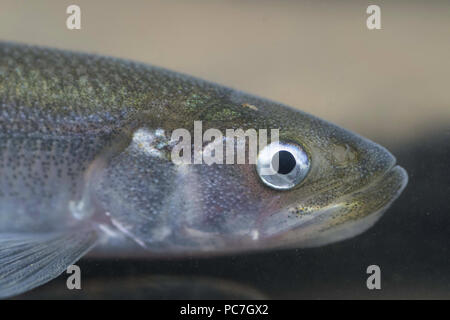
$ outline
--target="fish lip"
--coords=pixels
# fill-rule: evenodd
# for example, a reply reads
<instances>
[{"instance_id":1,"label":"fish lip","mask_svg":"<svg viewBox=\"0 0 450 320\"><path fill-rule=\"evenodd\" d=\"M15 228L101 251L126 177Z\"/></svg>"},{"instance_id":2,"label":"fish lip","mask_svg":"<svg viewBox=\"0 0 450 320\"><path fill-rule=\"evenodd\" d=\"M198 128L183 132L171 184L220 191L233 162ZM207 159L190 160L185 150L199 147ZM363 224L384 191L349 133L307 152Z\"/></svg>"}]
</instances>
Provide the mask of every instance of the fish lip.
<instances>
[{"instance_id":1,"label":"fish lip","mask_svg":"<svg viewBox=\"0 0 450 320\"><path fill-rule=\"evenodd\" d=\"M325 224L322 230L322 236L304 243L303 247L310 247L332 243L347 239L358 235L370 228L381 218L384 213L401 194L407 185L408 181L408 175L405 169L398 165L394 164L381 175L361 188L343 197L344 201L334 208L335 213L338 212L342 219L340 223L331 223ZM345 204L351 204L346 206Z\"/></svg>"},{"instance_id":2,"label":"fish lip","mask_svg":"<svg viewBox=\"0 0 450 320\"><path fill-rule=\"evenodd\" d=\"M409 180L407 172L404 168L397 164L397 160L395 156L385 148L377 144L373 143L379 150L379 155L388 159L388 165L382 170L380 174L375 177L355 190L338 198L330 204L336 206L343 202L343 200L351 198L358 194L365 194L370 190L376 188L382 192L384 191L386 196L383 201L382 208L375 211L385 211L400 195L406 187ZM394 174L398 179L394 179L395 183L394 185L388 185L390 181L385 179ZM376 212L369 212L368 215L369 215Z\"/></svg>"},{"instance_id":3,"label":"fish lip","mask_svg":"<svg viewBox=\"0 0 450 320\"><path fill-rule=\"evenodd\" d=\"M358 189L337 199L330 204L330 206L334 206L335 210L344 208L345 204L356 204L362 200L374 200L378 197L379 201L376 206L376 208L366 209L366 215L362 218L377 214L381 217L381 216L401 194L406 187L409 179L407 172L404 168L396 164L395 158L391 155L393 159L393 163L381 174L369 182L365 184ZM346 209L349 212L353 209Z\"/></svg>"},{"instance_id":4,"label":"fish lip","mask_svg":"<svg viewBox=\"0 0 450 320\"><path fill-rule=\"evenodd\" d=\"M357 189L336 199L326 206L316 210L312 210L296 221L297 217L290 219L288 210L283 209L274 214L272 218L278 217L276 221L290 220L293 225L281 225L276 228L265 229L264 236L265 247L278 248L303 248L320 246L354 237L373 226L394 201L398 198L405 188L408 182L408 175L405 169L396 164L394 156L393 160L380 175Z\"/></svg>"},{"instance_id":5,"label":"fish lip","mask_svg":"<svg viewBox=\"0 0 450 320\"><path fill-rule=\"evenodd\" d=\"M394 162L394 164L389 168L381 175L377 177L373 180L359 189L348 195L354 195L355 193L359 193L378 187L382 191L392 191L382 204L382 209L387 209L400 195L406 187L408 183L409 178L406 170L402 167ZM393 180L394 180L390 186L390 175L394 176ZM380 188L385 187L382 189Z\"/></svg>"}]
</instances>

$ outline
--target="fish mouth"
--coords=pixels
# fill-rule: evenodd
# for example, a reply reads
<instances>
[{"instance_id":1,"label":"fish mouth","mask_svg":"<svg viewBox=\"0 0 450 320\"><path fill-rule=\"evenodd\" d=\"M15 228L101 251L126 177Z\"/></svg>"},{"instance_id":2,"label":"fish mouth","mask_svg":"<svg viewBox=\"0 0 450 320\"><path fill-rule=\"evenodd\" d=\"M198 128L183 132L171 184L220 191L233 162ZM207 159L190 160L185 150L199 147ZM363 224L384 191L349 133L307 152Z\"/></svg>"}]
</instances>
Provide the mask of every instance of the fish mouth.
<instances>
[{"instance_id":1,"label":"fish mouth","mask_svg":"<svg viewBox=\"0 0 450 320\"><path fill-rule=\"evenodd\" d=\"M396 164L390 169L383 174L362 188L352 193L347 195L338 201L331 217L321 230L325 237L322 241L331 242L342 240L358 235L374 225L383 214L400 195L406 186L408 181L408 176L406 170Z\"/></svg>"},{"instance_id":2,"label":"fish mouth","mask_svg":"<svg viewBox=\"0 0 450 320\"><path fill-rule=\"evenodd\" d=\"M330 204L322 208L314 210L307 214L293 217L283 210L276 214L278 222L285 221L279 224L277 229L273 229L266 233L267 246L278 247L288 247L303 248L321 246L353 237L365 231L375 224L382 215L399 196L408 183L408 176L406 170L395 164L395 159L385 172L359 189L337 199ZM272 218L270 224L275 225Z\"/></svg>"}]
</instances>

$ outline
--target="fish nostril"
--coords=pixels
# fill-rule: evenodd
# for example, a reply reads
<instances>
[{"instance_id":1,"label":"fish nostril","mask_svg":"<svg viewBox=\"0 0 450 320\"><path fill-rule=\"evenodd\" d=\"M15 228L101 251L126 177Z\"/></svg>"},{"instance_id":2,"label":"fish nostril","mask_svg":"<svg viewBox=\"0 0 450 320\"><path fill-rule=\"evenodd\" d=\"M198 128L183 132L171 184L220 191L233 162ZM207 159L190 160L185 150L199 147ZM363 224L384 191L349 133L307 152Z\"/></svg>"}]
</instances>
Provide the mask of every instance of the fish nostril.
<instances>
[{"instance_id":1,"label":"fish nostril","mask_svg":"<svg viewBox=\"0 0 450 320\"><path fill-rule=\"evenodd\" d=\"M278 152L273 156L272 161L272 165L276 172L280 174L288 174L294 169L296 165L296 161L294 156L289 151L283 150Z\"/></svg>"}]
</instances>

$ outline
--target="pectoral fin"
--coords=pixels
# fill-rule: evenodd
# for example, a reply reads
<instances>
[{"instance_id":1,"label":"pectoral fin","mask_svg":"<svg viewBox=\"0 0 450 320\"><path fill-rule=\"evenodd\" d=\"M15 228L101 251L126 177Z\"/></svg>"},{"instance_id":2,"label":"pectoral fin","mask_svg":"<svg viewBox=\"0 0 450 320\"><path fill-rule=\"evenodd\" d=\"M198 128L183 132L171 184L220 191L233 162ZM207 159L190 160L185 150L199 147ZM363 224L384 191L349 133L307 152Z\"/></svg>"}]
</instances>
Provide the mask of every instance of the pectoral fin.
<instances>
[{"instance_id":1,"label":"pectoral fin","mask_svg":"<svg viewBox=\"0 0 450 320\"><path fill-rule=\"evenodd\" d=\"M63 272L67 267L75 262L96 244L98 237L97 232L92 229L73 229L63 233L41 234L0 234L0 298L7 298L22 293L45 283L55 278Z\"/></svg>"}]
</instances>

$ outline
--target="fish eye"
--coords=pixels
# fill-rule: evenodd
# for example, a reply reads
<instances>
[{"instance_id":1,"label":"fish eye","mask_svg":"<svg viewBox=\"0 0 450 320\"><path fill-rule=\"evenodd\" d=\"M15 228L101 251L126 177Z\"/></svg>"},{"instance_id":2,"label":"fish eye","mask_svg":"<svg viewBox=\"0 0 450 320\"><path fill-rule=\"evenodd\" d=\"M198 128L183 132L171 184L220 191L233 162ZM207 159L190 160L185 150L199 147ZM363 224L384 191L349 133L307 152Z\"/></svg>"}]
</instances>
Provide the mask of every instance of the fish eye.
<instances>
[{"instance_id":1,"label":"fish eye","mask_svg":"<svg viewBox=\"0 0 450 320\"><path fill-rule=\"evenodd\" d=\"M278 190L288 190L293 188L306 178L310 168L310 161L307 153L301 146L292 143L272 142L271 144L262 149L258 155L256 166L257 173L263 183L272 188Z\"/></svg>"}]
</instances>

